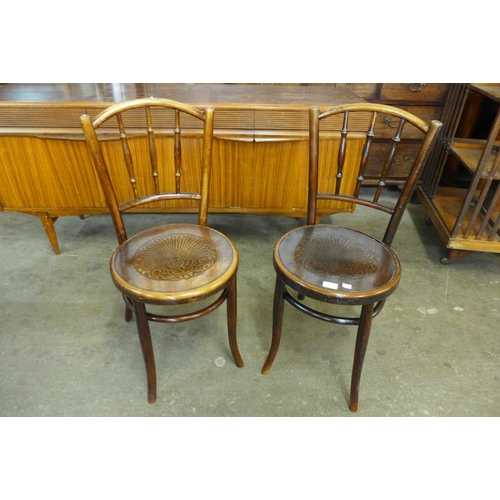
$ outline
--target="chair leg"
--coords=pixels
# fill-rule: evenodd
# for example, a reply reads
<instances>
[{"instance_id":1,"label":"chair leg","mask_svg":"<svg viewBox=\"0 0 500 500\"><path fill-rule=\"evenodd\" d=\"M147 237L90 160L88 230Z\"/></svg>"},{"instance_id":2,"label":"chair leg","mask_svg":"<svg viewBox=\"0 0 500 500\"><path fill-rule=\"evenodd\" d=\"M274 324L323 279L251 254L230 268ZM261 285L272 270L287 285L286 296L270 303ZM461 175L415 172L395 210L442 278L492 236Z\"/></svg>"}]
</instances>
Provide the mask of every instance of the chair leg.
<instances>
[{"instance_id":1,"label":"chair leg","mask_svg":"<svg viewBox=\"0 0 500 500\"><path fill-rule=\"evenodd\" d=\"M132 310L130 310L126 305L125 310L125 320L126 322L130 322L132 318L133 314Z\"/></svg>"},{"instance_id":2,"label":"chair leg","mask_svg":"<svg viewBox=\"0 0 500 500\"><path fill-rule=\"evenodd\" d=\"M156 372L153 348L149 324L146 313L146 309L144 304L139 302L133 301L134 310L136 318L137 328L142 351L145 363L147 377L148 395L148 403L154 403L156 400Z\"/></svg>"},{"instance_id":3,"label":"chair leg","mask_svg":"<svg viewBox=\"0 0 500 500\"><path fill-rule=\"evenodd\" d=\"M276 279L273 312L273 330L271 347L267 358L261 372L264 375L268 373L278 352L281 336L284 308L284 297L285 285L278 275Z\"/></svg>"},{"instance_id":4,"label":"chair leg","mask_svg":"<svg viewBox=\"0 0 500 500\"><path fill-rule=\"evenodd\" d=\"M126 322L130 322L132 319L133 315L133 311L131 308L131 302L129 298L124 295L122 295L123 299L125 303L125 320Z\"/></svg>"},{"instance_id":5,"label":"chair leg","mask_svg":"<svg viewBox=\"0 0 500 500\"><path fill-rule=\"evenodd\" d=\"M369 304L362 307L361 315L357 333L351 382L350 403L350 407L351 411L356 412L358 409L358 400L361 375L362 368L367 347L371 328L373 314L374 304Z\"/></svg>"},{"instance_id":6,"label":"chair leg","mask_svg":"<svg viewBox=\"0 0 500 500\"><path fill-rule=\"evenodd\" d=\"M244 365L237 343L237 284L236 273L228 284L227 293L227 316L228 334L230 349L236 364L239 367L243 367Z\"/></svg>"}]
</instances>

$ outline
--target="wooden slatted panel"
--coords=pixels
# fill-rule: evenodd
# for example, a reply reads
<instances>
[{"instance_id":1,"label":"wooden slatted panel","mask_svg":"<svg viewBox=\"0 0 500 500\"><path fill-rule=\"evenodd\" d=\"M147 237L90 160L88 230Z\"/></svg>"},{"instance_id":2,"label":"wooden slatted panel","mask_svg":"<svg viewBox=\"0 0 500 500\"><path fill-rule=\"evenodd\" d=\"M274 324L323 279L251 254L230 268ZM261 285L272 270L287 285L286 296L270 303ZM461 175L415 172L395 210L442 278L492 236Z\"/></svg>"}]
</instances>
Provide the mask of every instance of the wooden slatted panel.
<instances>
[{"instance_id":1,"label":"wooden slatted panel","mask_svg":"<svg viewBox=\"0 0 500 500\"><path fill-rule=\"evenodd\" d=\"M449 153L449 148L457 129L469 91L469 84L462 83L456 84L450 84L445 104L441 114L441 120L443 123L442 131L438 137L435 147L428 160L421 178L420 186L429 199L433 199L438 189L439 184Z\"/></svg>"},{"instance_id":2,"label":"wooden slatted panel","mask_svg":"<svg viewBox=\"0 0 500 500\"><path fill-rule=\"evenodd\" d=\"M88 114L93 118L101 111L105 109L109 103L101 104L90 107L80 107L60 109L52 107L34 106L30 108L0 108L0 128L50 129L75 128L79 132L81 128L79 119L81 115ZM254 111L249 109L234 110L218 109L215 114L215 129L254 129ZM159 110L152 108L152 117L155 128L169 128L174 126L174 119L173 112ZM126 127L144 127L144 110L132 110L125 118L124 123ZM201 121L188 115L183 115L182 128L193 129L202 129L203 125ZM104 124L103 129L115 128L116 124L110 121Z\"/></svg>"},{"instance_id":3,"label":"wooden slatted panel","mask_svg":"<svg viewBox=\"0 0 500 500\"><path fill-rule=\"evenodd\" d=\"M85 145L82 141L71 141L55 139L42 139L35 137L0 137L0 176L1 180L0 201L4 208L58 209L75 208L106 208L106 203Z\"/></svg>"},{"instance_id":4,"label":"wooden slatted panel","mask_svg":"<svg viewBox=\"0 0 500 500\"><path fill-rule=\"evenodd\" d=\"M253 129L253 110L243 110L239 111L219 109L214 112L214 119L215 128L224 129ZM175 123L175 119L173 110L162 110L151 108L151 116L155 129L162 128L174 128ZM144 110L142 109L128 111L124 121L126 127L144 127ZM185 113L181 113L181 123L182 129L203 129L203 124L200 120ZM113 122L103 124L103 127L114 127Z\"/></svg>"},{"instance_id":5,"label":"wooden slatted panel","mask_svg":"<svg viewBox=\"0 0 500 500\"><path fill-rule=\"evenodd\" d=\"M255 126L256 130L299 130L308 131L309 127L308 109L301 110L257 110L255 113ZM367 131L369 127L370 117L370 113L357 113L349 120L349 131ZM343 119L342 115L334 115L322 120L321 131L342 131Z\"/></svg>"},{"instance_id":6,"label":"wooden slatted panel","mask_svg":"<svg viewBox=\"0 0 500 500\"><path fill-rule=\"evenodd\" d=\"M222 108L215 111L215 129L223 129L260 130L308 130L308 113L306 108L298 111L288 110L255 110L248 109L228 110ZM101 105L97 106L59 109L51 107L38 107L14 109L0 107L0 128L24 128L57 129L68 128L81 129L79 120L81 115L86 114L94 117L107 106ZM170 128L174 126L174 112L162 111L152 108L152 117L155 128ZM124 124L127 128L143 127L144 122L143 115L145 110L132 110L124 119ZM361 115L350 121L350 130L357 131L364 131L368 129L369 117ZM337 116L332 116L324 120L323 130L341 130L343 120ZM186 114L181 122L184 129L202 129L202 122ZM110 121L102 126L103 129L116 128L116 124Z\"/></svg>"},{"instance_id":7,"label":"wooden slatted panel","mask_svg":"<svg viewBox=\"0 0 500 500\"><path fill-rule=\"evenodd\" d=\"M232 110L219 109L215 108L214 117L214 129L238 129L253 130L254 126L254 111L248 109Z\"/></svg>"},{"instance_id":8,"label":"wooden slatted panel","mask_svg":"<svg viewBox=\"0 0 500 500\"><path fill-rule=\"evenodd\" d=\"M0 107L0 128L76 128L81 130L79 119L82 114L86 113L86 109L83 107L61 109L46 107L37 107L33 106L32 108L21 108L17 109Z\"/></svg>"}]
</instances>

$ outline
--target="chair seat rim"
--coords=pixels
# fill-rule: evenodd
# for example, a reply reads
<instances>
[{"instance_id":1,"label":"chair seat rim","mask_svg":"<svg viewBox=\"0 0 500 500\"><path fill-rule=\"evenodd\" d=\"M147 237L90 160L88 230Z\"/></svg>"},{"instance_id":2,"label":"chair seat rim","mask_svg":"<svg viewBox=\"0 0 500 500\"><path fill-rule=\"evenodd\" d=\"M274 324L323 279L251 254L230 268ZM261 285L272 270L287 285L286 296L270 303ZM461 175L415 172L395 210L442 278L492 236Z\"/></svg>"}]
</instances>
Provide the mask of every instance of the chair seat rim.
<instances>
[{"instance_id":1,"label":"chair seat rim","mask_svg":"<svg viewBox=\"0 0 500 500\"><path fill-rule=\"evenodd\" d=\"M239 261L238 252L234 244L227 236L213 228L206 226L200 226L196 224L166 224L141 231L129 238L115 249L110 260L110 270L112 281L122 294L136 301L146 303L157 305L171 305L186 304L199 301L209 297L226 288L227 284L236 273L238 268ZM163 229L170 233L179 228L187 228L201 228L210 232L218 235L228 244L232 251L232 260L225 271L219 276L212 280L195 287L186 289L182 291L163 291L159 292L139 287L132 284L121 276L118 271L117 260L132 240L144 237L147 233Z\"/></svg>"},{"instance_id":2,"label":"chair seat rim","mask_svg":"<svg viewBox=\"0 0 500 500\"><path fill-rule=\"evenodd\" d=\"M336 290L317 286L303 279L288 269L282 260L279 254L281 245L285 239L289 237L292 233L303 231L312 226L302 226L291 230L284 234L275 244L273 254L273 259L275 271L285 284L296 291L308 297L336 304L357 305L364 305L377 302L383 300L393 293L398 286L401 276L401 265L399 259L393 250L379 239L370 234L360 230L329 224L317 224L313 227L326 227L352 231L366 236L380 244L391 257L394 265L394 271L392 279L374 288L357 291L351 291L340 288Z\"/></svg>"}]
</instances>

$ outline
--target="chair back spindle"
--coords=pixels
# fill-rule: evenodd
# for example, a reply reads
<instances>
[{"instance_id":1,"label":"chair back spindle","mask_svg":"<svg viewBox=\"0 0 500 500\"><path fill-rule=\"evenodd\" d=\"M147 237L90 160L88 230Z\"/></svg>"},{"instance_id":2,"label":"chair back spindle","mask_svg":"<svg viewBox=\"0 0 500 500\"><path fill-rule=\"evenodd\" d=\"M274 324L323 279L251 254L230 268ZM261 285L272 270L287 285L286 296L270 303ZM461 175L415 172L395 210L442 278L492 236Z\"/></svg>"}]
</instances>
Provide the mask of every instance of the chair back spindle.
<instances>
[{"instance_id":1,"label":"chair back spindle","mask_svg":"<svg viewBox=\"0 0 500 500\"><path fill-rule=\"evenodd\" d=\"M207 225L209 183L212 159L213 131L213 108L208 107L201 111L191 106L171 100L151 97L133 100L111 106L97 116L93 120L87 115L81 116L81 123L94 166L99 177L112 218L119 243L125 242L127 236L122 213L142 205L166 201L191 200L197 203L199 225ZM190 165L183 165L182 144L181 115L189 115L203 123L203 138L199 164L191 164L193 155L189 156ZM112 154L103 147L103 142L110 143L114 137L112 126L107 125L103 135L107 134L111 140L101 141L96 132L113 117L116 117L122 160L117 160L116 153ZM131 141L143 137L147 144L149 167L134 160L134 152L131 147ZM181 180L183 172L187 167L194 177L199 172L199 189L183 192ZM118 198L118 191L122 189L119 178L124 174L118 173L122 162L131 188L131 198L123 200ZM168 149L162 141L162 150L159 150L158 136L162 135L173 142L173 159L164 158ZM173 183L168 180L168 170L173 176ZM161 125L161 130L153 124L156 119Z\"/></svg>"},{"instance_id":2,"label":"chair back spindle","mask_svg":"<svg viewBox=\"0 0 500 500\"><path fill-rule=\"evenodd\" d=\"M174 144L175 151L174 155L175 159L175 192L180 194L181 184L181 170L182 160L181 137L180 137L181 133L180 112L177 110L175 110L175 127L174 131L175 137L175 146Z\"/></svg>"},{"instance_id":3,"label":"chair back spindle","mask_svg":"<svg viewBox=\"0 0 500 500\"><path fill-rule=\"evenodd\" d=\"M137 190L136 178L133 160L132 155L130 151L128 137L124 126L122 116L120 112L116 116L119 129L120 133L120 138L123 150L123 154L130 182L133 192L135 198L139 197Z\"/></svg>"},{"instance_id":4,"label":"chair back spindle","mask_svg":"<svg viewBox=\"0 0 500 500\"><path fill-rule=\"evenodd\" d=\"M437 130L441 127L441 123L435 120L429 125L414 115L401 109L386 105L367 103L365 104L352 104L323 109L316 107L310 107L309 152L309 183L307 224L312 225L318 222L318 200L336 200L364 206L387 213L389 218L383 240L387 245L391 244L403 213L408 203L436 137ZM421 133L420 149L395 205L389 203L383 200L382 195L395 160L404 129L411 125ZM338 155L333 161L336 180L334 192L323 192L319 190L319 179L318 170L320 162L320 125L322 120L337 114L343 114ZM349 125L354 113L369 113L361 157L354 176L356 182L351 195L347 187L343 190L344 170L347 162L349 137L351 133ZM390 127L396 129L391 137L381 135L388 152L376 178L370 177L370 181L376 185L371 189L361 189L366 177L366 169L377 132L380 128L379 121L382 116L388 116L393 120L398 119L399 123ZM358 129L356 133L358 138L360 133Z\"/></svg>"},{"instance_id":5,"label":"chair back spindle","mask_svg":"<svg viewBox=\"0 0 500 500\"><path fill-rule=\"evenodd\" d=\"M338 195L340 192L340 187L342 182L343 176L343 171L345 163L347 143L347 139L349 118L349 112L344 113L343 124L341 132L341 138L338 157L338 164L336 178L335 189L335 193Z\"/></svg>"},{"instance_id":6,"label":"chair back spindle","mask_svg":"<svg viewBox=\"0 0 500 500\"><path fill-rule=\"evenodd\" d=\"M391 147L387 156L385 162L381 171L380 178L377 183L377 186L373 200L376 203L378 203L383 190L386 185L387 177L393 164L395 157L397 146L400 142L403 129L405 123L404 119L401 119L396 132L392 139Z\"/></svg>"},{"instance_id":7,"label":"chair back spindle","mask_svg":"<svg viewBox=\"0 0 500 500\"><path fill-rule=\"evenodd\" d=\"M154 134L153 124L151 114L151 108L146 106L146 114L147 126L148 140L150 160L152 174L153 178L154 186L154 190L155 194L159 194L158 171L157 159L156 144Z\"/></svg>"},{"instance_id":8,"label":"chair back spindle","mask_svg":"<svg viewBox=\"0 0 500 500\"><path fill-rule=\"evenodd\" d=\"M377 116L377 112L373 112L370 123L370 127L366 134L366 140L363 149L359 171L356 180L356 185L354 193L354 197L359 197L360 190L364 180L365 173L370 151L372 140L374 136L374 130Z\"/></svg>"}]
</instances>

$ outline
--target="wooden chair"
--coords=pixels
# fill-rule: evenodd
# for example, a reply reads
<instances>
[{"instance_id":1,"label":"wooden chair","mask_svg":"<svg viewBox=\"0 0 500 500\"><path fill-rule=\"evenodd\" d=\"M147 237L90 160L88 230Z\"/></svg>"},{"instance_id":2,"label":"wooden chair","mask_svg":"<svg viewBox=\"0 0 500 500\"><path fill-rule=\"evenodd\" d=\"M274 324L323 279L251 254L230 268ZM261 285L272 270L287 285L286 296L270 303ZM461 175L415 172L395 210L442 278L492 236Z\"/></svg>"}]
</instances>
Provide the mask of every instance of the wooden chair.
<instances>
[{"instance_id":1,"label":"wooden chair","mask_svg":"<svg viewBox=\"0 0 500 500\"><path fill-rule=\"evenodd\" d=\"M309 173L307 225L290 231L279 239L274 248L274 266L277 274L274 301L272 342L269 354L262 369L263 375L268 373L274 361L280 344L285 300L299 310L315 318L345 325L358 325L350 393L350 410L357 411L361 372L373 317L380 312L387 297L395 291L401 276L400 261L390 246L425 162L442 124L435 119L429 126L423 121L410 113L391 106L367 103L345 105L327 109L309 108ZM359 230L319 223L318 206L321 200L337 200L363 206L388 217L384 237L380 239ZM390 206L381 194L405 126L414 127L422 133L421 146L412 168L394 206ZM388 117L395 128L393 137L386 144L388 154L375 186L361 188L366 174L365 169L376 132L384 127ZM361 117L367 118L366 133L354 188L343 186L343 167L348 164L346 158L349 153L350 125ZM320 155L320 122L340 114L341 132L337 158L325 158ZM361 306L354 317L338 316L324 312L325 307L314 301L343 306ZM330 168L334 171L323 177L336 177L334 191L326 193L318 189L318 168ZM289 289L294 290L297 296L292 296ZM361 210L358 206L353 217ZM333 165L327 167L327 160Z\"/></svg>"},{"instance_id":2,"label":"wooden chair","mask_svg":"<svg viewBox=\"0 0 500 500\"><path fill-rule=\"evenodd\" d=\"M111 278L126 302L126 320L130 321L134 311L147 374L148 402L153 404L156 399L156 370L149 321L173 323L199 318L213 311L227 300L227 320L230 350L238 367L243 367L236 336L238 251L226 236L207 226L208 198L212 156L214 113L212 107L202 110L174 101L157 98L144 98L112 105L92 119L87 115L81 116L81 124L92 160L101 183L112 218L119 245L111 257L110 266ZM176 200L186 200L198 214L197 224L173 223L145 230L129 237L126 232L122 213L148 203L152 211L175 207ZM145 305L178 306L193 304L216 295L217 299L208 299L209 305L200 304L195 312L183 310L181 314L161 315L147 311ZM191 141L193 133L198 137L198 155L182 150L181 123L185 120L191 132L185 132ZM198 191L186 191L183 182L198 187ZM153 129L153 121L161 124L158 130ZM167 150L172 152L172 158L167 160Z\"/></svg>"}]
</instances>

